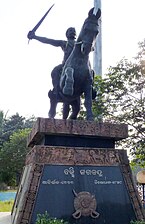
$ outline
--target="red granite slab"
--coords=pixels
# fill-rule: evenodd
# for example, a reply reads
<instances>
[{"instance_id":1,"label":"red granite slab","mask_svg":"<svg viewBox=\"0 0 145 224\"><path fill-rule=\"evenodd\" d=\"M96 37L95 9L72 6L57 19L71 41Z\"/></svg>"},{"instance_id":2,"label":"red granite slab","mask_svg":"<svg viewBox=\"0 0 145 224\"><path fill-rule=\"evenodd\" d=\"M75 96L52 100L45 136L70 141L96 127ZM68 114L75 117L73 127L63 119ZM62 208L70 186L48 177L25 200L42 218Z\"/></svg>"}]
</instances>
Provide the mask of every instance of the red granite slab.
<instances>
[{"instance_id":1,"label":"red granite slab","mask_svg":"<svg viewBox=\"0 0 145 224\"><path fill-rule=\"evenodd\" d=\"M78 120L68 120L56 119L42 118L38 118L32 129L32 130L28 137L27 144L27 145L32 147L33 146L37 144L42 139L44 135L58 135L85 136L114 138L116 140L120 140L128 137L128 127L126 124L122 124L106 123L92 121Z\"/></svg>"}]
</instances>

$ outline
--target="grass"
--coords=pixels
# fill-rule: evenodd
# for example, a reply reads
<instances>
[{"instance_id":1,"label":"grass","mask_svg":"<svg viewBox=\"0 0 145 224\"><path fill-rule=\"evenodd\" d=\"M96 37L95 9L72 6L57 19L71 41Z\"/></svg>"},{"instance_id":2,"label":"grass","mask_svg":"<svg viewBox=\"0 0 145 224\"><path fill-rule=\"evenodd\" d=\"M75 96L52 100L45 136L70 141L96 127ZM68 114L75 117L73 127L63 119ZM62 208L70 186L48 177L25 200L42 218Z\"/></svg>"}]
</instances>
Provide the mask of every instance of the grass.
<instances>
[{"instance_id":1,"label":"grass","mask_svg":"<svg viewBox=\"0 0 145 224\"><path fill-rule=\"evenodd\" d=\"M0 190L0 194L2 192L17 192L17 189L12 189L8 190Z\"/></svg>"},{"instance_id":2,"label":"grass","mask_svg":"<svg viewBox=\"0 0 145 224\"><path fill-rule=\"evenodd\" d=\"M9 200L11 201L0 201L0 212L11 212L13 206L14 200Z\"/></svg>"}]
</instances>

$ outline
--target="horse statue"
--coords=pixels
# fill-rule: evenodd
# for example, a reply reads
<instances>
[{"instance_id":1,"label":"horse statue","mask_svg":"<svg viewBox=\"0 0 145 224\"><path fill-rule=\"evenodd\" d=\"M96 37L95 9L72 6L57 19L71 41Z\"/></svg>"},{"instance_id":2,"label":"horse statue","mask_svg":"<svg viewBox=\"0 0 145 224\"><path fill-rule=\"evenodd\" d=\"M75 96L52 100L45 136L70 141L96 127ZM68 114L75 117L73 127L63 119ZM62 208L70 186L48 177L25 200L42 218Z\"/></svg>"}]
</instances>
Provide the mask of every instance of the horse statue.
<instances>
[{"instance_id":1,"label":"horse statue","mask_svg":"<svg viewBox=\"0 0 145 224\"><path fill-rule=\"evenodd\" d=\"M93 43L95 40L99 32L98 29L98 20L101 15L101 11L99 8L96 14L94 12L94 7L89 12L87 17L83 25L72 52L66 62L63 68L62 72L60 76L60 80L58 92L58 97L56 98L53 97L50 90L48 95L50 99L50 103L49 118L54 118L56 114L56 108L58 102L63 102L63 119L67 119L69 114L70 106L72 107L72 112L69 119L77 119L77 116L80 110L80 99L83 93L84 95L84 103L86 110L87 117L85 118L88 120L93 120L92 105L92 93L93 77L92 72L89 61L89 53L91 52Z\"/></svg>"}]
</instances>

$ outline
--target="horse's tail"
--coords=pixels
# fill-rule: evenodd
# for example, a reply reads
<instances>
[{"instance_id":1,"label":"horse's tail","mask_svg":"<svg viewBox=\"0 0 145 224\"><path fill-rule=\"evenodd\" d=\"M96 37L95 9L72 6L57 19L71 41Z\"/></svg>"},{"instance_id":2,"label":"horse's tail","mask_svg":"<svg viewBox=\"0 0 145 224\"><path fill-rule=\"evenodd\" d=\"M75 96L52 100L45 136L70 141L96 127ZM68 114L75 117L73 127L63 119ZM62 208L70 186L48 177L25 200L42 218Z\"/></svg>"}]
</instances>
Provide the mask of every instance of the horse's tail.
<instances>
[{"instance_id":1,"label":"horse's tail","mask_svg":"<svg viewBox=\"0 0 145 224\"><path fill-rule=\"evenodd\" d=\"M74 79L73 72L74 74L74 69L70 67L66 67L64 72L65 74L65 82L64 86L62 90L63 94L70 96L72 96L74 91L74 87L73 89L74 85Z\"/></svg>"}]
</instances>

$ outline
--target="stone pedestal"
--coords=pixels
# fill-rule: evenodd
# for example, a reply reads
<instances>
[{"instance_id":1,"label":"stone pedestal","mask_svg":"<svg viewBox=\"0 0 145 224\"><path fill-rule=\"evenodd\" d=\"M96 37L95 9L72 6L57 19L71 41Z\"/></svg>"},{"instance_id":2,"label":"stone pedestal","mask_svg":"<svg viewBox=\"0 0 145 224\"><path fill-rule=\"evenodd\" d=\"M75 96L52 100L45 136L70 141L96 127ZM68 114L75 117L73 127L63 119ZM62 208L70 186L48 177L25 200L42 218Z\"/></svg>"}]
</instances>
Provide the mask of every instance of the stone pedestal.
<instances>
[{"instance_id":1,"label":"stone pedestal","mask_svg":"<svg viewBox=\"0 0 145 224\"><path fill-rule=\"evenodd\" d=\"M60 120L50 119L38 118L28 138L28 146L32 148L26 158L26 163L19 188L17 194L12 213L12 224L35 224L37 214L43 214L46 210L51 217L61 218L67 221L71 224L100 224L104 223L109 224L129 224L131 220L140 220L144 219L144 215L139 197L133 182L132 176L127 156L126 151L121 149L115 149L115 142L128 137L127 125L123 124L100 123L85 121Z\"/></svg>"}]
</instances>

